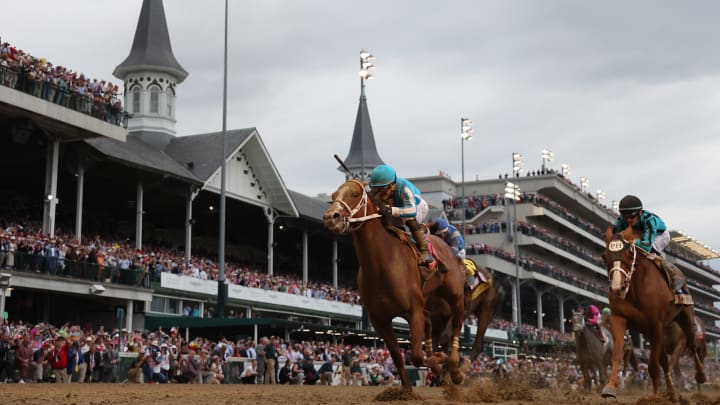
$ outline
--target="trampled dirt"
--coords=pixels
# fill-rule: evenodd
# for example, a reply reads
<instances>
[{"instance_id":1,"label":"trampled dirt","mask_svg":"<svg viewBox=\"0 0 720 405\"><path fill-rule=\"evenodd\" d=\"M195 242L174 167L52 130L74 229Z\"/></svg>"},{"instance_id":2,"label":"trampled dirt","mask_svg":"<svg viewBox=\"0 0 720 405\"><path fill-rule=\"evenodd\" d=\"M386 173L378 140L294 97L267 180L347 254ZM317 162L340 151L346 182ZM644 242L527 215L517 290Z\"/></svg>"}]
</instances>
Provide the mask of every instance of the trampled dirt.
<instances>
[{"instance_id":1,"label":"trampled dirt","mask_svg":"<svg viewBox=\"0 0 720 405\"><path fill-rule=\"evenodd\" d=\"M0 404L36 404L191 404L195 405L206 404L325 404L329 405L344 404L362 405L372 402L380 404L431 405L454 404L476 404L480 403L524 405L541 404L631 404L646 405L651 404L720 405L720 391L705 388L703 394L682 393L678 401L672 402L660 397L655 397L646 392L621 392L616 400L605 400L596 393L588 394L559 389L530 389L520 383L504 381L501 385L491 381L477 381L468 385L441 387L415 387L412 396L401 395L397 388L375 387L259 385L191 385L179 384L159 385L143 384L10 384L0 385Z\"/></svg>"}]
</instances>

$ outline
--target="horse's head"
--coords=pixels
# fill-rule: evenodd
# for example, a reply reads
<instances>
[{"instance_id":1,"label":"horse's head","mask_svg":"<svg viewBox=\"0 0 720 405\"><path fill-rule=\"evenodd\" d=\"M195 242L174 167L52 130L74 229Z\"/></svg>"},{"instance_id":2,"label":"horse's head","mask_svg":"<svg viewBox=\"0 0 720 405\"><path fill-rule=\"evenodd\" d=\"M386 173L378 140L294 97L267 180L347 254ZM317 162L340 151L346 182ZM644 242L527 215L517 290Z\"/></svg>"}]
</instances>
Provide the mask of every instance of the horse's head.
<instances>
[{"instance_id":1,"label":"horse's head","mask_svg":"<svg viewBox=\"0 0 720 405\"><path fill-rule=\"evenodd\" d=\"M326 227L332 232L336 234L345 234L359 228L364 221L382 216L377 211L376 205L371 201L363 183L357 180L349 180L339 187L332 195L332 204L326 211L323 217L323 221Z\"/></svg>"},{"instance_id":2,"label":"horse's head","mask_svg":"<svg viewBox=\"0 0 720 405\"><path fill-rule=\"evenodd\" d=\"M632 230L629 228L622 232L613 234L608 230L606 237L606 249L603 255L608 273L611 293L620 299L624 299L629 288L631 279L636 267L637 251L635 245L635 239Z\"/></svg>"}]
</instances>

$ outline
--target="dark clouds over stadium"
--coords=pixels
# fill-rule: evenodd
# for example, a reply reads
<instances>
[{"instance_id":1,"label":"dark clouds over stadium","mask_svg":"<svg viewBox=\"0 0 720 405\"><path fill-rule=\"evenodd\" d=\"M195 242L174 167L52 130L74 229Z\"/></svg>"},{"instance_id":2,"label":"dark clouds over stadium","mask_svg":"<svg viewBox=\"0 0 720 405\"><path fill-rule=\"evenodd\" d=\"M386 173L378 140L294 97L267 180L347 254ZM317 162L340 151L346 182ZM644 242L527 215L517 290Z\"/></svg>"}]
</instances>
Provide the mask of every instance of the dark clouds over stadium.
<instances>
[{"instance_id":1,"label":"dark clouds over stadium","mask_svg":"<svg viewBox=\"0 0 720 405\"><path fill-rule=\"evenodd\" d=\"M465 179L494 178L511 170L511 152L523 153L528 171L541 167L540 150L547 147L555 153L551 167L570 164L575 184L582 175L590 179L590 190L603 189L607 205L628 193L636 193L674 229L679 229L720 251L720 188L717 183L720 160L720 26L716 21L720 4L712 1L678 2L667 1L603 2L546 1L265 1L230 1L228 128L257 127L287 187L311 195L330 192L343 180L331 155L348 153L359 96L358 53L364 48L376 55L376 78L368 83L367 97L380 156L406 177L433 175L441 170L460 180L459 118L465 115L474 121L475 138L465 145ZM108 78L130 49L142 1L47 1L3 3L2 39L38 56L99 78ZM178 88L178 135L220 130L222 120L223 1L166 0L165 8L175 55L191 76Z\"/></svg>"}]
</instances>

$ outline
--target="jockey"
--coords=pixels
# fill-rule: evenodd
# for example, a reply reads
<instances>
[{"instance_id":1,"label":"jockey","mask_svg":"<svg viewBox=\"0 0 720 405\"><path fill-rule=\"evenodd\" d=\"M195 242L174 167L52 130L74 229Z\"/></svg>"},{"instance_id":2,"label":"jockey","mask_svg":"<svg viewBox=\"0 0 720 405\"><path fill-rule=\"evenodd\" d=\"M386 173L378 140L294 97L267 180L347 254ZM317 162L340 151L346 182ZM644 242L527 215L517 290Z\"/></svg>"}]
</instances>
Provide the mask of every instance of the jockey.
<instances>
[{"instance_id":1,"label":"jockey","mask_svg":"<svg viewBox=\"0 0 720 405\"><path fill-rule=\"evenodd\" d=\"M590 327L593 331L600 341L604 343L605 339L600 328L599 322L600 312L597 306L593 304L591 304L585 309L585 313L584 313L586 325Z\"/></svg>"},{"instance_id":2,"label":"jockey","mask_svg":"<svg viewBox=\"0 0 720 405\"><path fill-rule=\"evenodd\" d=\"M634 195L627 195L621 199L619 205L620 217L614 222L613 229L614 233L620 232L629 226L636 230L641 232L641 239L636 240L636 245L647 252L654 250L660 255L670 242L670 235L665 224L659 216L643 209L642 201ZM671 288L676 295L685 295L689 294L686 286L685 276L675 265L664 260L662 256L658 255L663 263L663 267L667 268L672 278Z\"/></svg>"},{"instance_id":3,"label":"jockey","mask_svg":"<svg viewBox=\"0 0 720 405\"><path fill-rule=\"evenodd\" d=\"M442 218L438 218L429 223L429 228L431 229L432 233L444 240L451 248L455 255L464 260L466 256L466 252L464 246L464 241L462 236L456 227L455 227Z\"/></svg>"},{"instance_id":4,"label":"jockey","mask_svg":"<svg viewBox=\"0 0 720 405\"><path fill-rule=\"evenodd\" d=\"M604 307L601 312L601 315L599 323L600 325L609 329L610 327L609 318L610 320L611 311L609 307Z\"/></svg>"},{"instance_id":5,"label":"jockey","mask_svg":"<svg viewBox=\"0 0 720 405\"><path fill-rule=\"evenodd\" d=\"M372 172L370 178L370 184L373 194L382 202L391 204L391 215L402 219L408 227L416 241L424 266L430 266L435 260L430 253L423 229L420 224L426 217L429 209L426 201L421 198L421 194L415 185L406 179L397 177L396 172L393 168L387 165L379 165Z\"/></svg>"}]
</instances>

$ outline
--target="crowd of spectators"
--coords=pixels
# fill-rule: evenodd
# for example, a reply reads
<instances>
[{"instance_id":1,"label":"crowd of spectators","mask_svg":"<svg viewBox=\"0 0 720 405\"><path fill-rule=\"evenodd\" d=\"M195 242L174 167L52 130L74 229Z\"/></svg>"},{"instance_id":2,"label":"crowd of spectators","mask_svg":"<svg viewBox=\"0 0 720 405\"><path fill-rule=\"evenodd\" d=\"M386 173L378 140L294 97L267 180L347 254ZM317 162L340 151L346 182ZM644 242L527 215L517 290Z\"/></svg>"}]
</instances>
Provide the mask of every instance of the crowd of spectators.
<instances>
[{"instance_id":1,"label":"crowd of spectators","mask_svg":"<svg viewBox=\"0 0 720 405\"><path fill-rule=\"evenodd\" d=\"M559 267L536 258L521 255L518 259L519 265L526 270L540 273L586 290L601 294L607 294L607 285L586 277L581 277L574 273L568 272L563 270ZM492 255L501 259L514 263L515 259L515 254L500 248L493 247L482 243L473 243L466 247L467 254L471 255L475 254L482 255Z\"/></svg>"},{"instance_id":2,"label":"crowd of spectators","mask_svg":"<svg viewBox=\"0 0 720 405\"><path fill-rule=\"evenodd\" d=\"M111 82L88 77L67 67L56 65L42 57L36 57L0 39L0 85L15 89L56 104L87 114L115 125L121 125L125 114L119 95L119 87Z\"/></svg>"},{"instance_id":3,"label":"crowd of spectators","mask_svg":"<svg viewBox=\"0 0 720 405\"><path fill-rule=\"evenodd\" d=\"M186 262L183 252L174 249L152 246L138 250L128 241L104 240L98 236L78 242L74 235L58 231L53 239L42 235L38 225L26 222L23 226L15 223L0 229L0 267L28 272L41 272L53 275L66 276L150 287L151 282L160 281L160 276L164 272L207 280L218 280L218 267L215 259L193 256ZM281 273L270 275L251 264L228 261L225 267L225 276L229 283L321 299L355 304L359 304L359 296L356 290L340 286L336 288L328 283L313 281L304 282L298 275Z\"/></svg>"}]
</instances>

